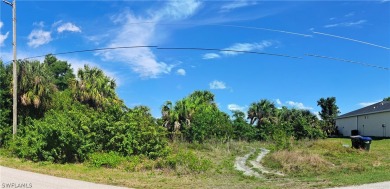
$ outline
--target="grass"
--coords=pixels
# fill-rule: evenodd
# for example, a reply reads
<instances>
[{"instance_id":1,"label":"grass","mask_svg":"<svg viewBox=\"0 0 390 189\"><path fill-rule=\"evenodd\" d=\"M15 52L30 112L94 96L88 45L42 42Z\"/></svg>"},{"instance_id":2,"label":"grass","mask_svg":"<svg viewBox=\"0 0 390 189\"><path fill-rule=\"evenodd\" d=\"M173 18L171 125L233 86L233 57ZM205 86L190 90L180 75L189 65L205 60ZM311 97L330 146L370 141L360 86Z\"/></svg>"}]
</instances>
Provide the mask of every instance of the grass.
<instances>
[{"instance_id":1,"label":"grass","mask_svg":"<svg viewBox=\"0 0 390 189\"><path fill-rule=\"evenodd\" d=\"M113 163L109 161L110 156L101 156L95 154L94 162L87 162L80 164L55 164L48 162L42 162L36 163L16 158L6 149L0 149L0 165L25 170L62 177L100 183L137 188L238 188L242 189L251 188L318 188L386 181L390 179L390 140L377 140L372 143L370 152L343 147L342 145L351 143L349 139L326 139L326 140L294 142L291 150L273 151L263 161L266 167L284 172L287 176L280 178L271 177L259 178L245 176L234 169L234 162L236 157L245 155L255 148L265 147L269 148L273 144L256 142L252 143L240 142L221 143L213 142L202 144L171 143L172 155L164 159L152 160L142 157L117 158Z\"/></svg>"}]
</instances>

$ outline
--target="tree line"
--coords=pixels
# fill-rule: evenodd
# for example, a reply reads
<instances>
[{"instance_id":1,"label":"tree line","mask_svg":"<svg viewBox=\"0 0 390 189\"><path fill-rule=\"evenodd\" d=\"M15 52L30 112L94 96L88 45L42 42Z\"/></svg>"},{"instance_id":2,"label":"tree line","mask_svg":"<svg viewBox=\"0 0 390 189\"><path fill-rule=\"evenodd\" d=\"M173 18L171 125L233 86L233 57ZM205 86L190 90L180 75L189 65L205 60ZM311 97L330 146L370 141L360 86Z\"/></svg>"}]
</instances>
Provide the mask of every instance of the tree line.
<instances>
[{"instance_id":1,"label":"tree line","mask_svg":"<svg viewBox=\"0 0 390 189\"><path fill-rule=\"evenodd\" d=\"M18 60L18 131L16 138L12 141L12 116L11 112L12 102L12 65L4 65L0 59L0 146L10 148L14 154L20 157L36 161L71 162L81 162L87 159L89 154L96 152L115 152L124 156L135 155L144 155L152 159L165 156L170 153L169 141L176 141L196 143L201 143L211 140L226 142L232 140L242 140L251 141L260 140L273 141L283 148L288 147L288 140L315 139L322 138L335 133L335 126L334 119L339 113L335 97L320 98L317 103L321 108L320 119L308 110L290 109L286 107L277 108L273 102L263 99L251 104L247 112L233 111L231 116L220 110L216 104L214 94L209 91L197 90L177 102L166 101L161 107L161 118L154 118L147 106L139 106L132 108L127 107L115 92L116 84L114 80L110 78L100 69L86 65L77 71L76 76L68 62L59 60L54 55L47 55L43 62L24 60Z\"/></svg>"}]
</instances>

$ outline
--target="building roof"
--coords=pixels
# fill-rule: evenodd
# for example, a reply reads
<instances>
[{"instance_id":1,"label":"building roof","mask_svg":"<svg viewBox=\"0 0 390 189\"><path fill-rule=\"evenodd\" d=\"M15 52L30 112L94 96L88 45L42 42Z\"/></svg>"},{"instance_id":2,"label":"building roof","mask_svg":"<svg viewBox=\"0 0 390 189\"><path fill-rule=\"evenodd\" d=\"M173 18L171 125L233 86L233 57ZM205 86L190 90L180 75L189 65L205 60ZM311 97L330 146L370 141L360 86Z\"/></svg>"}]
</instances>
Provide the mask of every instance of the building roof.
<instances>
[{"instance_id":1,"label":"building roof","mask_svg":"<svg viewBox=\"0 0 390 189\"><path fill-rule=\"evenodd\" d=\"M347 113L337 117L337 119L343 118L356 116L363 115L371 114L375 113L384 112L390 111L390 101L383 101L376 103L366 107L364 107L360 109Z\"/></svg>"}]
</instances>

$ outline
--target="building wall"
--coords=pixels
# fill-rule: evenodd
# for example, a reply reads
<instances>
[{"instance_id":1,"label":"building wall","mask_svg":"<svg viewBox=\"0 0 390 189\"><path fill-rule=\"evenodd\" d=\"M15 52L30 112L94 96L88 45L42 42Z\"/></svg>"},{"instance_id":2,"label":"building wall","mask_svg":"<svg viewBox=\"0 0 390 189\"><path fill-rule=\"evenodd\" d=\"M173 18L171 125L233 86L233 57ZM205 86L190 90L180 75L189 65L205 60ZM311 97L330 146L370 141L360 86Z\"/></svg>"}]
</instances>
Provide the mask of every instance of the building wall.
<instances>
[{"instance_id":1,"label":"building wall","mask_svg":"<svg viewBox=\"0 0 390 189\"><path fill-rule=\"evenodd\" d=\"M358 127L358 129L361 135L368 136L389 137L390 137L390 112L383 112L381 113L371 114L363 116L359 116ZM383 124L386 127L382 127Z\"/></svg>"},{"instance_id":2,"label":"building wall","mask_svg":"<svg viewBox=\"0 0 390 189\"><path fill-rule=\"evenodd\" d=\"M357 117L355 116L356 117L351 117L339 119L336 119L336 125L339 131L339 133L343 135L344 136L351 136L351 130L356 130L357 128Z\"/></svg>"},{"instance_id":3,"label":"building wall","mask_svg":"<svg viewBox=\"0 0 390 189\"><path fill-rule=\"evenodd\" d=\"M336 121L336 126L338 126L338 128L339 132L345 136L350 136L351 134L351 130L353 130L358 129L360 135L367 136L386 137L390 137L390 112L383 112L381 113L377 113L365 115L351 117L338 119ZM381 126L384 125L385 127Z\"/></svg>"}]
</instances>

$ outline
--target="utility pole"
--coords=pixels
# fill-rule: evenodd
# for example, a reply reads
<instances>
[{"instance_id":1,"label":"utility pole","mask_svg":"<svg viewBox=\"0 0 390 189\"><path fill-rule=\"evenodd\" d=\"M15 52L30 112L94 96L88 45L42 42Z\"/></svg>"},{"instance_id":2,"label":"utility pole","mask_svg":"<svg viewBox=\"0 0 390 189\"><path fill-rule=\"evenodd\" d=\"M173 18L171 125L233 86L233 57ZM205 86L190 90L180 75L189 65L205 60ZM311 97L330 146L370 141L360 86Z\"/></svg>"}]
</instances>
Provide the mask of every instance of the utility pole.
<instances>
[{"instance_id":1,"label":"utility pole","mask_svg":"<svg viewBox=\"0 0 390 189\"><path fill-rule=\"evenodd\" d=\"M5 0L2 1L12 7L12 11L13 29L13 139L15 138L17 131L17 63L16 44L16 0L12 0L14 1L12 3Z\"/></svg>"}]
</instances>

